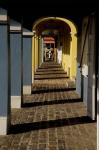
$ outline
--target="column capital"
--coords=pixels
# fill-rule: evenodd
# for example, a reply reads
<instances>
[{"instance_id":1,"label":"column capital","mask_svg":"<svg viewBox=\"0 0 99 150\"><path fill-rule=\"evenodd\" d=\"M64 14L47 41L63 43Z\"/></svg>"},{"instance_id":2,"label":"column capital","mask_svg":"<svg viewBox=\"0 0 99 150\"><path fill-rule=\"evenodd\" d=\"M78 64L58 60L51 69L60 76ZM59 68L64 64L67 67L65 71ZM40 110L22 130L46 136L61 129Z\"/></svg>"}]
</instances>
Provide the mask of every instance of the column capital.
<instances>
[{"instance_id":1,"label":"column capital","mask_svg":"<svg viewBox=\"0 0 99 150\"><path fill-rule=\"evenodd\" d=\"M0 24L7 24L8 18L7 14L7 10L6 10L2 8L0 8Z\"/></svg>"},{"instance_id":2,"label":"column capital","mask_svg":"<svg viewBox=\"0 0 99 150\"><path fill-rule=\"evenodd\" d=\"M10 32L21 32L22 31L22 27L21 23L20 23L16 21L11 19L9 23L10 23Z\"/></svg>"},{"instance_id":3,"label":"column capital","mask_svg":"<svg viewBox=\"0 0 99 150\"><path fill-rule=\"evenodd\" d=\"M26 36L31 37L34 35L33 32L27 29L23 28L22 36L23 34L24 38L25 36L28 37Z\"/></svg>"}]
</instances>

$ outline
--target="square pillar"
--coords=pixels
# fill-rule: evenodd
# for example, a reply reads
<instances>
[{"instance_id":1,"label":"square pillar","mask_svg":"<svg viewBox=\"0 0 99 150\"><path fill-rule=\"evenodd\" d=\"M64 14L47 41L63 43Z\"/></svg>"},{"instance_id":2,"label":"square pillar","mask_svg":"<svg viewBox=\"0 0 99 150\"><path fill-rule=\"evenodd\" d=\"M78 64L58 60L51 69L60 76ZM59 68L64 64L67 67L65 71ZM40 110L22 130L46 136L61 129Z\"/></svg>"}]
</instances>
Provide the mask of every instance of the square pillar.
<instances>
[{"instance_id":1,"label":"square pillar","mask_svg":"<svg viewBox=\"0 0 99 150\"><path fill-rule=\"evenodd\" d=\"M31 94L32 79L32 39L33 33L28 30L24 29L23 30L23 94Z\"/></svg>"},{"instance_id":2,"label":"square pillar","mask_svg":"<svg viewBox=\"0 0 99 150\"><path fill-rule=\"evenodd\" d=\"M7 134L10 121L10 80L9 69L10 65L9 61L9 57L8 40L8 28L7 15L7 11L1 8L0 9L0 135L5 135Z\"/></svg>"},{"instance_id":3,"label":"square pillar","mask_svg":"<svg viewBox=\"0 0 99 150\"><path fill-rule=\"evenodd\" d=\"M21 103L22 103L21 99L22 89L22 31L21 24L13 20L10 20L10 42L11 58L11 108L21 108Z\"/></svg>"}]
</instances>

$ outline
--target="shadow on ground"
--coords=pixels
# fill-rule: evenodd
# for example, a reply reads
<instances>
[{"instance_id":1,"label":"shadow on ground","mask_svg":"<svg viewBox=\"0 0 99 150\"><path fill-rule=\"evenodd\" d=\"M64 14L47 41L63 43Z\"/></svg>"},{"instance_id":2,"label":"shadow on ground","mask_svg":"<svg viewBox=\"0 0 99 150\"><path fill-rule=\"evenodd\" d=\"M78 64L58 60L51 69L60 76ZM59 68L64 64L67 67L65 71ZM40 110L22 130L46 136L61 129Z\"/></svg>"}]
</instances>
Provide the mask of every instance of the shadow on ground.
<instances>
[{"instance_id":1,"label":"shadow on ground","mask_svg":"<svg viewBox=\"0 0 99 150\"><path fill-rule=\"evenodd\" d=\"M77 117L71 118L61 119L53 120L43 121L31 123L27 123L12 125L9 132L11 133L9 134L16 134L28 132L36 130L44 129L53 128L66 126L70 126L79 124L83 124L92 123L96 121L92 121L88 116L80 116L82 117Z\"/></svg>"},{"instance_id":2,"label":"shadow on ground","mask_svg":"<svg viewBox=\"0 0 99 150\"><path fill-rule=\"evenodd\" d=\"M27 99L27 103L23 103L22 107L26 108L31 107L41 106L48 105L60 104L73 103L82 102L84 101L80 98L76 99L66 99L62 100L64 99L60 100L52 100L48 101L48 100L41 102L31 102L29 103Z\"/></svg>"},{"instance_id":3,"label":"shadow on ground","mask_svg":"<svg viewBox=\"0 0 99 150\"><path fill-rule=\"evenodd\" d=\"M46 89L46 87L41 87L44 89L41 89L37 88L36 90L32 90L32 94L39 94L43 93L56 92L60 92L71 91L75 91L77 89L75 88L65 88L61 89L63 88L57 89L59 88L55 89L56 88L50 89L52 88Z\"/></svg>"}]
</instances>

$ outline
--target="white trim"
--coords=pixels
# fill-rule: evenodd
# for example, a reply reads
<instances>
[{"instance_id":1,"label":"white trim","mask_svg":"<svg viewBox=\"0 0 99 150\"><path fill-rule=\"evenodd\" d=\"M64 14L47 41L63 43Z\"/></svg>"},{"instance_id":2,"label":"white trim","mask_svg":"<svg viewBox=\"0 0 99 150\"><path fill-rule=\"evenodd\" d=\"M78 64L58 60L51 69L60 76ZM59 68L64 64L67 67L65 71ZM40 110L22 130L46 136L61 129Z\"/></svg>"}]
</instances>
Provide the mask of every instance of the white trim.
<instances>
[{"instance_id":1,"label":"white trim","mask_svg":"<svg viewBox=\"0 0 99 150\"><path fill-rule=\"evenodd\" d=\"M20 23L13 20L10 20L10 31L21 31L22 27Z\"/></svg>"},{"instance_id":2,"label":"white trim","mask_svg":"<svg viewBox=\"0 0 99 150\"><path fill-rule=\"evenodd\" d=\"M7 134L8 126L8 118L6 117L0 117L0 135L6 135Z\"/></svg>"},{"instance_id":3,"label":"white trim","mask_svg":"<svg viewBox=\"0 0 99 150\"><path fill-rule=\"evenodd\" d=\"M0 15L0 21L7 21L7 15Z\"/></svg>"},{"instance_id":4,"label":"white trim","mask_svg":"<svg viewBox=\"0 0 99 150\"><path fill-rule=\"evenodd\" d=\"M29 32L23 31L23 35L26 36L33 36L33 32Z\"/></svg>"},{"instance_id":5,"label":"white trim","mask_svg":"<svg viewBox=\"0 0 99 150\"><path fill-rule=\"evenodd\" d=\"M21 96L11 96L11 108L21 108Z\"/></svg>"},{"instance_id":6,"label":"white trim","mask_svg":"<svg viewBox=\"0 0 99 150\"><path fill-rule=\"evenodd\" d=\"M21 31L21 26L10 26L10 31Z\"/></svg>"},{"instance_id":7,"label":"white trim","mask_svg":"<svg viewBox=\"0 0 99 150\"><path fill-rule=\"evenodd\" d=\"M23 94L31 94L31 85L23 85Z\"/></svg>"},{"instance_id":8,"label":"white trim","mask_svg":"<svg viewBox=\"0 0 99 150\"><path fill-rule=\"evenodd\" d=\"M35 34L33 32L25 28L23 28L23 32L22 35L25 36L33 36Z\"/></svg>"},{"instance_id":9,"label":"white trim","mask_svg":"<svg viewBox=\"0 0 99 150\"><path fill-rule=\"evenodd\" d=\"M1 8L0 9L0 21L7 21L7 11L5 9Z\"/></svg>"}]
</instances>

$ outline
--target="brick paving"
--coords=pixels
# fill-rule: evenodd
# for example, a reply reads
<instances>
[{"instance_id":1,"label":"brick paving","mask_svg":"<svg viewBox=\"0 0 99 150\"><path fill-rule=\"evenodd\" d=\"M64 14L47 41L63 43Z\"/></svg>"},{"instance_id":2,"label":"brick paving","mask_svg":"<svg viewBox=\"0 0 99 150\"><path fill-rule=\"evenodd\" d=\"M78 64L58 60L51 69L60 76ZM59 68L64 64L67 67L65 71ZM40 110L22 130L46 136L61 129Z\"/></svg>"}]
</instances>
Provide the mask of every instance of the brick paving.
<instances>
[{"instance_id":1,"label":"brick paving","mask_svg":"<svg viewBox=\"0 0 99 150\"><path fill-rule=\"evenodd\" d=\"M23 98L23 107L20 109L12 109L11 112L11 127L9 133L9 135L5 136L0 136L0 150L96 150L96 122L92 122L90 118L87 117L87 113L86 108L83 103L82 101L76 93L74 87L73 82L68 79L56 79L50 80L52 79L44 80L36 80L33 85L32 88L33 90L32 95L24 95Z\"/></svg>"}]
</instances>

